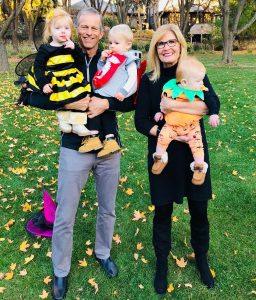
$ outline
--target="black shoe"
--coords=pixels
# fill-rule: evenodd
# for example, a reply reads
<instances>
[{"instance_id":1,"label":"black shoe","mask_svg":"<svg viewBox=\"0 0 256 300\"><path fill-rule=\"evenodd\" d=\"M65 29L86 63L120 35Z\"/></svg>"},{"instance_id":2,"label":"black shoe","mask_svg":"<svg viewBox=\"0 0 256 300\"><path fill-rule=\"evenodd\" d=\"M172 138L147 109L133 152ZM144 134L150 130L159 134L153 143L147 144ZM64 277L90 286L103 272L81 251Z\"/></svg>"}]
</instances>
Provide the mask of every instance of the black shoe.
<instances>
[{"instance_id":1,"label":"black shoe","mask_svg":"<svg viewBox=\"0 0 256 300\"><path fill-rule=\"evenodd\" d=\"M98 261L107 274L110 278L115 277L118 275L118 269L116 265L112 260L111 257L110 257L106 259L100 259L96 257L96 254L95 256L96 260Z\"/></svg>"},{"instance_id":2,"label":"black shoe","mask_svg":"<svg viewBox=\"0 0 256 300\"><path fill-rule=\"evenodd\" d=\"M52 295L54 300L60 300L64 299L65 296L67 292L68 288L68 277L60 277L54 276L54 280L52 290Z\"/></svg>"},{"instance_id":3,"label":"black shoe","mask_svg":"<svg viewBox=\"0 0 256 300\"><path fill-rule=\"evenodd\" d=\"M210 270L207 259L207 257L204 253L204 255L196 255L195 257L197 268L200 274L201 280L208 289L213 288L214 288L215 282L214 284L214 279Z\"/></svg>"},{"instance_id":4,"label":"black shoe","mask_svg":"<svg viewBox=\"0 0 256 300\"><path fill-rule=\"evenodd\" d=\"M168 265L167 261L160 263L157 261L156 267L156 271L154 280L154 284L155 292L160 295L164 295L166 293L167 289L167 275Z\"/></svg>"}]
</instances>

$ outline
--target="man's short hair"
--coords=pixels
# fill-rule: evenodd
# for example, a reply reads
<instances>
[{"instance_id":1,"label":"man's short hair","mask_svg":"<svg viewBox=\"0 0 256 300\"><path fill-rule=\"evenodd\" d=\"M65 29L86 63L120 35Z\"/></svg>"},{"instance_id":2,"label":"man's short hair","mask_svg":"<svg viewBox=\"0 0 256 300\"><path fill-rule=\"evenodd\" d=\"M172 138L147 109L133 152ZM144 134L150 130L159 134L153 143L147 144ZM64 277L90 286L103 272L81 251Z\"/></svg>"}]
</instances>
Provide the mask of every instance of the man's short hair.
<instances>
[{"instance_id":1,"label":"man's short hair","mask_svg":"<svg viewBox=\"0 0 256 300\"><path fill-rule=\"evenodd\" d=\"M103 23L101 14L94 8L92 7L87 7L85 8L80 10L78 13L74 23L75 23L76 28L77 27L79 26L79 20L81 16L86 15L94 15L99 17L100 19L100 30L102 33L104 29L103 28Z\"/></svg>"}]
</instances>

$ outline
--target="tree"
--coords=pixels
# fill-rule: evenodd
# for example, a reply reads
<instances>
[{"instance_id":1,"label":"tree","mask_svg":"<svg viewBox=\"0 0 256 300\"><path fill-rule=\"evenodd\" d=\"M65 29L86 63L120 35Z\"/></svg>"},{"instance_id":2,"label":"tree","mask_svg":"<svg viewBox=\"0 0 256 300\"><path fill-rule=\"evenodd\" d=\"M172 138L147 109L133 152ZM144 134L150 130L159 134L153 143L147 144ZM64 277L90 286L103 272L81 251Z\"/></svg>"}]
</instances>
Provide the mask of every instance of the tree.
<instances>
[{"instance_id":1,"label":"tree","mask_svg":"<svg viewBox=\"0 0 256 300\"><path fill-rule=\"evenodd\" d=\"M83 0L83 1L86 5L86 6L90 7L90 6L94 8L100 13L101 13L102 17L104 16L108 8L111 1L112 0L103 1L105 0ZM104 2L106 3L104 8Z\"/></svg>"},{"instance_id":2,"label":"tree","mask_svg":"<svg viewBox=\"0 0 256 300\"><path fill-rule=\"evenodd\" d=\"M9 71L9 67L7 54L6 47L4 41L4 36L9 28L11 24L15 18L20 13L22 8L24 5L26 0L21 0L21 1L15 10L14 8L12 12L10 15L3 24L3 26L0 32L0 72L4 72Z\"/></svg>"},{"instance_id":3,"label":"tree","mask_svg":"<svg viewBox=\"0 0 256 300\"><path fill-rule=\"evenodd\" d=\"M222 26L223 48L222 63L229 64L233 62L233 43L236 37L250 27L256 20L256 12L254 12L251 18L244 24L238 29L241 17L246 7L248 0L237 0L237 4L234 5L235 10L234 14L234 18L232 20L232 15L233 11L230 8L230 0L219 0L220 7L222 12L223 21Z\"/></svg>"}]
</instances>

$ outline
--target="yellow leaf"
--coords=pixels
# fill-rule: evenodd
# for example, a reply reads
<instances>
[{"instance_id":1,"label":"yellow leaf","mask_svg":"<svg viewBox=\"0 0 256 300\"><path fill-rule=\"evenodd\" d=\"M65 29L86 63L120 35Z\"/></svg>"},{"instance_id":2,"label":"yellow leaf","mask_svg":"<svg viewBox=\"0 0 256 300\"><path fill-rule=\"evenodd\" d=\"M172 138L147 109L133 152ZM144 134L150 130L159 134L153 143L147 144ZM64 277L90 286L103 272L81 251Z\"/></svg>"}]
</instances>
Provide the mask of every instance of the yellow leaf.
<instances>
[{"instance_id":1,"label":"yellow leaf","mask_svg":"<svg viewBox=\"0 0 256 300\"><path fill-rule=\"evenodd\" d=\"M148 260L145 259L144 256L142 256L141 261L146 264L148 263Z\"/></svg>"},{"instance_id":2,"label":"yellow leaf","mask_svg":"<svg viewBox=\"0 0 256 300\"><path fill-rule=\"evenodd\" d=\"M174 291L174 287L173 283L170 283L167 289L168 294L169 293L172 293Z\"/></svg>"},{"instance_id":3,"label":"yellow leaf","mask_svg":"<svg viewBox=\"0 0 256 300\"><path fill-rule=\"evenodd\" d=\"M174 223L178 222L178 219L175 215L174 217L173 215L172 220Z\"/></svg>"},{"instance_id":4,"label":"yellow leaf","mask_svg":"<svg viewBox=\"0 0 256 300\"><path fill-rule=\"evenodd\" d=\"M216 272L212 269L210 269L210 271L214 279L216 276Z\"/></svg>"},{"instance_id":5,"label":"yellow leaf","mask_svg":"<svg viewBox=\"0 0 256 300\"><path fill-rule=\"evenodd\" d=\"M21 270L19 274L21 276L26 276L27 274L27 273L26 269L22 270Z\"/></svg>"},{"instance_id":6,"label":"yellow leaf","mask_svg":"<svg viewBox=\"0 0 256 300\"><path fill-rule=\"evenodd\" d=\"M6 239L4 238L0 238L0 242L4 241Z\"/></svg>"},{"instance_id":7,"label":"yellow leaf","mask_svg":"<svg viewBox=\"0 0 256 300\"><path fill-rule=\"evenodd\" d=\"M137 221L141 219L145 219L145 215L144 212L142 212L135 210L134 213L134 218L131 220Z\"/></svg>"},{"instance_id":8,"label":"yellow leaf","mask_svg":"<svg viewBox=\"0 0 256 300\"><path fill-rule=\"evenodd\" d=\"M7 280L11 280L13 278L14 274L12 271L10 272L5 273L5 278L3 279Z\"/></svg>"},{"instance_id":9,"label":"yellow leaf","mask_svg":"<svg viewBox=\"0 0 256 300\"><path fill-rule=\"evenodd\" d=\"M187 255L188 259L190 260L194 260L195 258L195 254L193 251L191 254Z\"/></svg>"},{"instance_id":10,"label":"yellow leaf","mask_svg":"<svg viewBox=\"0 0 256 300\"><path fill-rule=\"evenodd\" d=\"M122 177L119 178L119 183L121 184L127 181L128 177L126 176Z\"/></svg>"},{"instance_id":11,"label":"yellow leaf","mask_svg":"<svg viewBox=\"0 0 256 300\"><path fill-rule=\"evenodd\" d=\"M87 241L86 241L85 245L89 246L90 244L91 246L91 241L89 240Z\"/></svg>"},{"instance_id":12,"label":"yellow leaf","mask_svg":"<svg viewBox=\"0 0 256 300\"><path fill-rule=\"evenodd\" d=\"M33 248L35 249L39 249L41 246L42 245L37 242L33 244Z\"/></svg>"},{"instance_id":13,"label":"yellow leaf","mask_svg":"<svg viewBox=\"0 0 256 300\"><path fill-rule=\"evenodd\" d=\"M138 285L138 286L140 289L144 289L144 286L141 284Z\"/></svg>"},{"instance_id":14,"label":"yellow leaf","mask_svg":"<svg viewBox=\"0 0 256 300\"><path fill-rule=\"evenodd\" d=\"M34 256L33 254L30 256L25 258L25 260L24 264L28 264L29 262L33 260Z\"/></svg>"},{"instance_id":15,"label":"yellow leaf","mask_svg":"<svg viewBox=\"0 0 256 300\"><path fill-rule=\"evenodd\" d=\"M87 248L86 253L88 256L92 256L93 252L93 249L91 248Z\"/></svg>"},{"instance_id":16,"label":"yellow leaf","mask_svg":"<svg viewBox=\"0 0 256 300\"><path fill-rule=\"evenodd\" d=\"M48 276L44 278L43 281L44 283L48 285L52 280L50 276Z\"/></svg>"},{"instance_id":17,"label":"yellow leaf","mask_svg":"<svg viewBox=\"0 0 256 300\"><path fill-rule=\"evenodd\" d=\"M5 229L9 231L11 226L16 222L14 221L16 220L12 219L10 220L4 225Z\"/></svg>"},{"instance_id":18,"label":"yellow leaf","mask_svg":"<svg viewBox=\"0 0 256 300\"><path fill-rule=\"evenodd\" d=\"M32 209L32 205L27 202L26 203L21 205L23 209L22 208L23 212L25 212L30 211L31 213Z\"/></svg>"},{"instance_id":19,"label":"yellow leaf","mask_svg":"<svg viewBox=\"0 0 256 300\"><path fill-rule=\"evenodd\" d=\"M6 288L4 287L0 287L0 293L3 293Z\"/></svg>"},{"instance_id":20,"label":"yellow leaf","mask_svg":"<svg viewBox=\"0 0 256 300\"><path fill-rule=\"evenodd\" d=\"M232 175L237 176L238 175L238 171L234 170L232 171Z\"/></svg>"},{"instance_id":21,"label":"yellow leaf","mask_svg":"<svg viewBox=\"0 0 256 300\"><path fill-rule=\"evenodd\" d=\"M216 199L216 195L214 194L212 194L212 200L215 200Z\"/></svg>"},{"instance_id":22,"label":"yellow leaf","mask_svg":"<svg viewBox=\"0 0 256 300\"><path fill-rule=\"evenodd\" d=\"M16 263L12 263L10 266L10 268L13 272L16 268Z\"/></svg>"},{"instance_id":23,"label":"yellow leaf","mask_svg":"<svg viewBox=\"0 0 256 300\"><path fill-rule=\"evenodd\" d=\"M138 245L136 247L138 251L142 250L144 248L141 242L136 244Z\"/></svg>"},{"instance_id":24,"label":"yellow leaf","mask_svg":"<svg viewBox=\"0 0 256 300\"><path fill-rule=\"evenodd\" d=\"M15 174L19 175L20 174L26 174L27 172L27 167L26 169L23 165L22 167L18 167L15 169L10 167L9 169L8 167L8 170Z\"/></svg>"},{"instance_id":25,"label":"yellow leaf","mask_svg":"<svg viewBox=\"0 0 256 300\"><path fill-rule=\"evenodd\" d=\"M113 237L113 242L114 240L116 244L120 244L121 242L120 236L117 234L114 236Z\"/></svg>"},{"instance_id":26,"label":"yellow leaf","mask_svg":"<svg viewBox=\"0 0 256 300\"><path fill-rule=\"evenodd\" d=\"M128 188L127 189L125 192L126 194L130 196L134 193L133 190L134 189Z\"/></svg>"},{"instance_id":27,"label":"yellow leaf","mask_svg":"<svg viewBox=\"0 0 256 300\"><path fill-rule=\"evenodd\" d=\"M51 258L52 254L52 253L49 249L46 255L46 256Z\"/></svg>"},{"instance_id":28,"label":"yellow leaf","mask_svg":"<svg viewBox=\"0 0 256 300\"><path fill-rule=\"evenodd\" d=\"M100 289L98 288L98 284L95 282L95 278L90 278L88 281L89 284L93 287L94 287L95 291L95 295L98 291Z\"/></svg>"},{"instance_id":29,"label":"yellow leaf","mask_svg":"<svg viewBox=\"0 0 256 300\"><path fill-rule=\"evenodd\" d=\"M49 293L44 290L43 290L41 295L38 296L42 299L44 299L48 298Z\"/></svg>"},{"instance_id":30,"label":"yellow leaf","mask_svg":"<svg viewBox=\"0 0 256 300\"><path fill-rule=\"evenodd\" d=\"M139 257L139 254L138 253L134 253L134 257L135 261L137 261Z\"/></svg>"},{"instance_id":31,"label":"yellow leaf","mask_svg":"<svg viewBox=\"0 0 256 300\"><path fill-rule=\"evenodd\" d=\"M27 251L27 248L29 248L30 244L27 243L27 241L23 241L20 246L20 251L25 252Z\"/></svg>"},{"instance_id":32,"label":"yellow leaf","mask_svg":"<svg viewBox=\"0 0 256 300\"><path fill-rule=\"evenodd\" d=\"M192 284L188 283L184 284L186 286L184 287L191 288L192 288Z\"/></svg>"},{"instance_id":33,"label":"yellow leaf","mask_svg":"<svg viewBox=\"0 0 256 300\"><path fill-rule=\"evenodd\" d=\"M83 260L79 260L79 266L82 267L86 267L88 264L86 260L84 258Z\"/></svg>"},{"instance_id":34,"label":"yellow leaf","mask_svg":"<svg viewBox=\"0 0 256 300\"><path fill-rule=\"evenodd\" d=\"M151 213L152 212L155 210L155 206L153 205L149 206L148 205L148 209Z\"/></svg>"},{"instance_id":35,"label":"yellow leaf","mask_svg":"<svg viewBox=\"0 0 256 300\"><path fill-rule=\"evenodd\" d=\"M176 262L177 266L181 268L185 268L187 264L187 260L186 262L183 257L180 259L176 258Z\"/></svg>"}]
</instances>

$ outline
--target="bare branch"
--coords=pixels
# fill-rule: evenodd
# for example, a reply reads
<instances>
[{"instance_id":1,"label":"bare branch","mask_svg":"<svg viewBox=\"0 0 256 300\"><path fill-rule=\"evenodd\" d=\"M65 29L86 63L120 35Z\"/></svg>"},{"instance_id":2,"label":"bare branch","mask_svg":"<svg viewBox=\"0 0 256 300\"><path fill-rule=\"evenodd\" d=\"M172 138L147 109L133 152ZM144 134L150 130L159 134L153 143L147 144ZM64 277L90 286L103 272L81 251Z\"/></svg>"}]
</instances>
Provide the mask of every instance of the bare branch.
<instances>
[{"instance_id":1,"label":"bare branch","mask_svg":"<svg viewBox=\"0 0 256 300\"><path fill-rule=\"evenodd\" d=\"M238 4L237 10L235 18L233 25L233 32L236 33L237 31L237 29L241 15L243 11L245 3L246 3L246 0L240 0Z\"/></svg>"},{"instance_id":2,"label":"bare branch","mask_svg":"<svg viewBox=\"0 0 256 300\"><path fill-rule=\"evenodd\" d=\"M256 20L256 13L255 13L251 20L247 23L241 28L238 30L237 31L237 35L244 31L252 25Z\"/></svg>"}]
</instances>

